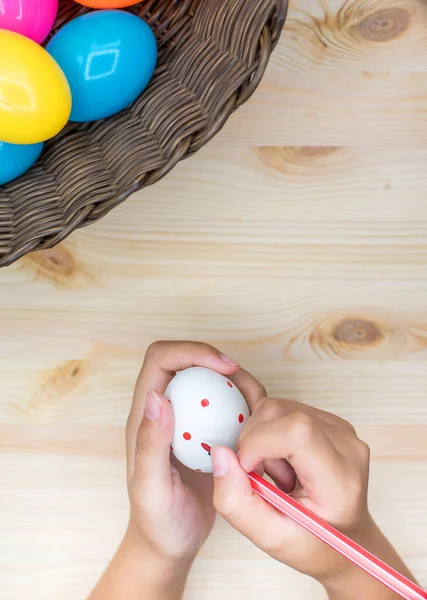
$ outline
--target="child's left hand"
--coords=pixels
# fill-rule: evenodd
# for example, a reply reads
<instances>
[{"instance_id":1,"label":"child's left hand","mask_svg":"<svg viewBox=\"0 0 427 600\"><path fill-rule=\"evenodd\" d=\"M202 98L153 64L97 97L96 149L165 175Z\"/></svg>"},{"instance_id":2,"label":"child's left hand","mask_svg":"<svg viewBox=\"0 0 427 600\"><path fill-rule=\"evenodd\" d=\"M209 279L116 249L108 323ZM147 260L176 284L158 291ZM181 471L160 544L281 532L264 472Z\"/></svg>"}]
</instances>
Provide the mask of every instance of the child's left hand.
<instances>
[{"instance_id":1,"label":"child's left hand","mask_svg":"<svg viewBox=\"0 0 427 600\"><path fill-rule=\"evenodd\" d=\"M174 426L172 406L163 395L167 386L177 371L193 366L207 367L234 379L244 394L254 400L265 393L259 383L239 367L238 363L208 345L189 342L158 342L149 348L136 386L133 404L127 427L128 487L131 506L131 515L128 535L142 551L145 557L150 556L170 565L179 562L190 563L214 526L215 511L212 501L213 485L211 476L193 472L180 465L171 465L170 450Z\"/></svg>"}]
</instances>

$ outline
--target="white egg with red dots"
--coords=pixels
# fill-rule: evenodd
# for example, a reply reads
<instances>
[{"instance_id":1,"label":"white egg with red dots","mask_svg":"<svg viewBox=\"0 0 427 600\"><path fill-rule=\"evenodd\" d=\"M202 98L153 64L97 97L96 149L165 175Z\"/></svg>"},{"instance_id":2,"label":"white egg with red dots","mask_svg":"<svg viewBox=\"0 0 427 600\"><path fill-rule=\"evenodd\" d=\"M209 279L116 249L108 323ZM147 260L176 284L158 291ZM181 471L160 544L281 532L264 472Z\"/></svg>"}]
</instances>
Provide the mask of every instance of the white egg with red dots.
<instances>
[{"instance_id":1,"label":"white egg with red dots","mask_svg":"<svg viewBox=\"0 0 427 600\"><path fill-rule=\"evenodd\" d=\"M230 379L212 370L201 367L192 367L177 373L167 388L165 394L170 401L174 410L175 424L174 436L171 449L176 458L183 464L193 470L212 474L212 465L210 455L210 448L216 445L226 446L235 450L241 428L249 417L249 408L241 392Z\"/></svg>"}]
</instances>

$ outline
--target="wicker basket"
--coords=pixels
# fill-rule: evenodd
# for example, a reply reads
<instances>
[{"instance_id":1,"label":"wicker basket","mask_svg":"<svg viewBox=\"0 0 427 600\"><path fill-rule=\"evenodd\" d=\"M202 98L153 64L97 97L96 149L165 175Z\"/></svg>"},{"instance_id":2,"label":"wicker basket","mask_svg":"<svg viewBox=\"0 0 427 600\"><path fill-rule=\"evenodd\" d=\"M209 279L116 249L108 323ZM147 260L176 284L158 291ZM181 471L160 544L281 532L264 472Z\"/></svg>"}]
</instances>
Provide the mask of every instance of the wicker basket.
<instances>
[{"instance_id":1,"label":"wicker basket","mask_svg":"<svg viewBox=\"0 0 427 600\"><path fill-rule=\"evenodd\" d=\"M177 162L196 152L218 132L232 113L251 96L261 79L284 24L288 0L146 0L131 8L133 12L148 22L155 32L159 46L158 66L149 87L129 108L106 120L83 124L70 124L55 138L47 143L41 158L34 167L19 179L0 188L0 266L6 266L28 252L54 246L76 229L98 220L136 191L157 182L171 170ZM60 5L56 28L88 10L69 0L63 0Z\"/></svg>"}]
</instances>

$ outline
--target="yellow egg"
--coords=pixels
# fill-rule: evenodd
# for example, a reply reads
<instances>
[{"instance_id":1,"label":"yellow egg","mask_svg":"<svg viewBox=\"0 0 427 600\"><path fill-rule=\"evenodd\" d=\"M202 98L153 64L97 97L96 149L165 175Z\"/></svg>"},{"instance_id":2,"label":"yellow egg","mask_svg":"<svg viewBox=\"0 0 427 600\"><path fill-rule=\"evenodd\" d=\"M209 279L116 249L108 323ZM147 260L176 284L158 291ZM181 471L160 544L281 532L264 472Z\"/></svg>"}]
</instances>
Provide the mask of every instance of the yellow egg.
<instances>
[{"instance_id":1,"label":"yellow egg","mask_svg":"<svg viewBox=\"0 0 427 600\"><path fill-rule=\"evenodd\" d=\"M19 34L6 30L0 30L0 141L16 144L30 144L42 142L56 135L67 123L71 110L71 93L66 77L54 59L40 46L31 40Z\"/></svg>"}]
</instances>

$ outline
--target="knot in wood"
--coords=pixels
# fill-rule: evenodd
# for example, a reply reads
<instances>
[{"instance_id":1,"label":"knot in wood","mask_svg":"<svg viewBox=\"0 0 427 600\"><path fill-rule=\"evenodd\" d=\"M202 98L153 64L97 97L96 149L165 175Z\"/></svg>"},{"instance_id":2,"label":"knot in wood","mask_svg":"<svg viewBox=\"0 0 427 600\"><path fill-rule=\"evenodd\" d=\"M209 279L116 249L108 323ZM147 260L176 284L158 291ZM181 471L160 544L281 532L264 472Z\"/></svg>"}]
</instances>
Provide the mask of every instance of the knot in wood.
<instances>
[{"instance_id":1,"label":"knot in wood","mask_svg":"<svg viewBox=\"0 0 427 600\"><path fill-rule=\"evenodd\" d=\"M357 26L358 31L363 38L369 41L378 42L386 42L397 38L408 29L410 21L410 15L408 11L403 8L387 8L379 10L365 17Z\"/></svg>"},{"instance_id":2,"label":"knot in wood","mask_svg":"<svg viewBox=\"0 0 427 600\"><path fill-rule=\"evenodd\" d=\"M347 319L338 323L334 329L333 336L337 342L357 346L372 346L380 343L383 341L384 337L380 329L373 323L369 321L361 319Z\"/></svg>"},{"instance_id":3,"label":"knot in wood","mask_svg":"<svg viewBox=\"0 0 427 600\"><path fill-rule=\"evenodd\" d=\"M76 269L75 261L72 255L63 247L59 245L51 249L43 250L30 254L28 258L38 271L43 274L54 280L62 282L69 280L75 275Z\"/></svg>"}]
</instances>

